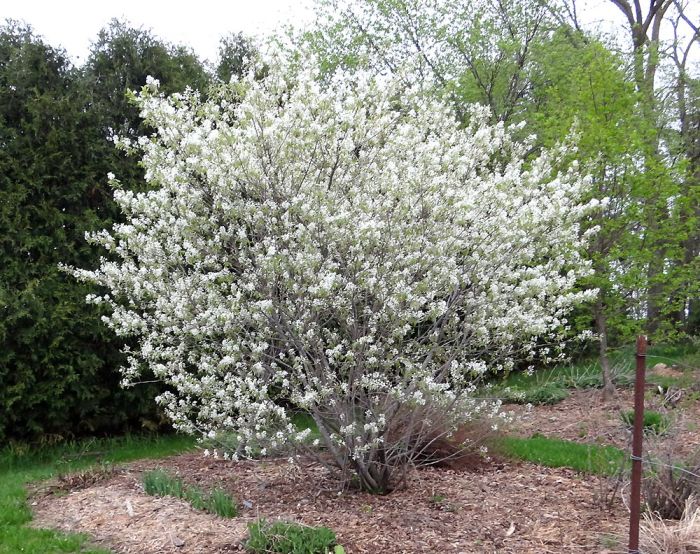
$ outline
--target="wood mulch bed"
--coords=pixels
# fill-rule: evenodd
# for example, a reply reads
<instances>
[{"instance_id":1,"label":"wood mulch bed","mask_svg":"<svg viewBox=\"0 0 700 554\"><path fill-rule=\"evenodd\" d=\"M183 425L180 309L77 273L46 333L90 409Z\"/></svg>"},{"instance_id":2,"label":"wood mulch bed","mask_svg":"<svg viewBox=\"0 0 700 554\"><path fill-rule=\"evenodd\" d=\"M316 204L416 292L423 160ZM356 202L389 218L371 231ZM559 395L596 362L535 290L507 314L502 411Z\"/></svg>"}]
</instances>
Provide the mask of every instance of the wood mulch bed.
<instances>
[{"instance_id":1,"label":"wood mulch bed","mask_svg":"<svg viewBox=\"0 0 700 554\"><path fill-rule=\"evenodd\" d=\"M324 525L333 529L348 553L495 553L604 552L623 535L628 515L619 501L611 508L602 507L598 499L607 484L595 477L582 476L565 469L550 469L528 464L494 462L471 472L432 468L415 472L408 487L383 497L354 491L341 492L323 468L310 462L291 465L286 461L227 462L192 453L158 461L138 462L96 484L59 494L47 490L34 494L34 526L89 533L97 543L119 553L221 553L242 551L248 523L260 517L293 521L309 525ZM172 498L158 498L145 495L140 484L140 473L153 467L162 467L191 483L206 487L224 486L243 506L237 518L226 520L194 510L183 501Z\"/></svg>"}]
</instances>

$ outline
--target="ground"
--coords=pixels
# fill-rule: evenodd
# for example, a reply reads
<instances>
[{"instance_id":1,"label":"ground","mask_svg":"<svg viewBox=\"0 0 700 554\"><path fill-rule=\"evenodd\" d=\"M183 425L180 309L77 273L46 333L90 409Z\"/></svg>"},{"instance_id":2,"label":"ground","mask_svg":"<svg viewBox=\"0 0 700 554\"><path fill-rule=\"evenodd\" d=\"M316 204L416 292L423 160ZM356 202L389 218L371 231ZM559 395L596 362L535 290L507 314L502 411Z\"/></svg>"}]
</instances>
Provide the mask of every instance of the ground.
<instances>
[{"instance_id":1,"label":"ground","mask_svg":"<svg viewBox=\"0 0 700 554\"><path fill-rule=\"evenodd\" d=\"M513 433L522 436L530 436L537 433L550 437L557 437L583 443L609 444L624 449L628 448L631 436L630 431L622 421L621 414L632 409L634 402L633 389L619 389L615 398L610 402L602 403L598 389L572 391L569 397L556 404L539 406L529 412L525 406L508 406L517 416L517 423L513 428ZM660 436L646 435L645 448L662 457L670 448L678 457L686 457L700 449L700 433L697 428L700 423L700 404L697 393L685 391L684 396L678 399L675 407L664 407L664 395L660 394L654 385L647 388L645 405L647 410L660 411L668 420L669 432Z\"/></svg>"},{"instance_id":2,"label":"ground","mask_svg":"<svg viewBox=\"0 0 700 554\"><path fill-rule=\"evenodd\" d=\"M98 484L62 495L36 494L34 525L89 533L99 543L121 553L170 553L236 552L246 533L246 524L260 516L328 526L336 531L339 543L350 553L500 552L504 553L603 552L624 529L627 515L620 504L608 509L599 503L602 479L578 475L571 470L545 468L525 463L496 463L468 473L441 469L427 469L416 472L409 488L383 496L348 491L339 494L324 470L315 464L290 466L286 460L237 463L213 460L195 453L147 463L137 463ZM145 496L138 477L145 468L164 467L202 485L222 484L248 506L235 520L225 520L197 512L180 500Z\"/></svg>"},{"instance_id":3,"label":"ground","mask_svg":"<svg viewBox=\"0 0 700 554\"><path fill-rule=\"evenodd\" d=\"M382 496L340 489L323 468L307 459L291 465L285 460L233 462L204 457L199 451L159 460L140 461L81 478L44 482L36 487L31 498L35 526L88 533L96 544L117 553L221 553L242 551L248 524L260 517L331 527L348 553L472 553L625 552L628 513L624 503L625 487L614 490L614 479L500 458L467 471L432 468L415 471L407 488ZM632 406L632 390L621 388L614 400L603 405L598 389L571 390L569 397L558 404L531 408L517 405L505 406L519 415L507 433L525 438L536 434L587 443L610 444L627 451L630 433L620 414ZM700 401L691 388L668 401L664 391L650 385L646 397L646 408L661 410L673 425L662 437L647 436L645 444L658 453L671 451L681 456L697 450L700 440L696 422L700 421ZM204 489L221 486L237 499L242 511L238 517L227 520L195 510L182 500L148 496L142 491L141 474L151 468L162 468Z\"/></svg>"}]
</instances>

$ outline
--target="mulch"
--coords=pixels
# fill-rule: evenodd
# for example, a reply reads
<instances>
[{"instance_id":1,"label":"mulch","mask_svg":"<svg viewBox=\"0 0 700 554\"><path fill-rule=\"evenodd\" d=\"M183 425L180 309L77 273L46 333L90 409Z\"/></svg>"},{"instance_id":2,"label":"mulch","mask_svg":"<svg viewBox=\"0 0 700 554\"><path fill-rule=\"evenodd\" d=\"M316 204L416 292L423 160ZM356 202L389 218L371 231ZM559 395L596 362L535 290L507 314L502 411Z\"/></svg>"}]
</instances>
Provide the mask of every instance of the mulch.
<instances>
[{"instance_id":1,"label":"mulch","mask_svg":"<svg viewBox=\"0 0 700 554\"><path fill-rule=\"evenodd\" d=\"M612 508L603 506L600 499L607 482L596 477L583 476L566 469L551 469L529 464L495 462L471 472L432 468L415 471L408 486L383 497L355 491L340 490L325 469L313 462L301 460L293 465L284 460L233 462L203 457L199 452L158 461L138 462L98 484L57 495L48 491L34 495L34 526L89 533L97 543L120 553L218 553L242 551L248 523L260 517L331 527L348 553L506 553L605 552L611 541L622 540L627 519L625 507L617 500ZM153 467L162 467L191 483L206 487L222 486L244 506L239 516L229 521L194 510L180 499L147 497L140 486L140 473Z\"/></svg>"}]
</instances>

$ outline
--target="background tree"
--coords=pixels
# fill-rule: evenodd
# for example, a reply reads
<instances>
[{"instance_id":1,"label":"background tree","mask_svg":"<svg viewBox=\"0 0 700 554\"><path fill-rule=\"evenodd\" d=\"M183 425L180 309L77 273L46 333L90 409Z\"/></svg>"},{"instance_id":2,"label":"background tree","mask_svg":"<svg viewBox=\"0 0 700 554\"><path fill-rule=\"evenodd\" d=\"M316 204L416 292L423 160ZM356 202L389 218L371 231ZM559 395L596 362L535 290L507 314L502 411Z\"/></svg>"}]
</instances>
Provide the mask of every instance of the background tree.
<instances>
[{"instance_id":1,"label":"background tree","mask_svg":"<svg viewBox=\"0 0 700 554\"><path fill-rule=\"evenodd\" d=\"M647 129L644 138L644 177L648 182L646 194L641 205L639 234L644 237L647 274L641 304L645 310L646 330L657 338L670 337L687 329L691 298L696 298L699 269L692 245L698 229L697 210L697 187L692 186L693 172L687 170L690 158L680 145L685 141L677 135L682 135L689 129L682 123L685 118L687 85L692 79L688 61L697 45L697 13L691 14L691 5L676 0L656 0L646 3L635 0L610 0L623 16L629 35L628 56L631 80L639 92L637 107Z\"/></svg>"},{"instance_id":2,"label":"background tree","mask_svg":"<svg viewBox=\"0 0 700 554\"><path fill-rule=\"evenodd\" d=\"M248 71L257 55L257 50L251 38L241 33L233 33L223 37L220 41L218 56L218 63L216 69L216 76L221 83L226 83L230 82L232 78L239 79Z\"/></svg>"},{"instance_id":3,"label":"background tree","mask_svg":"<svg viewBox=\"0 0 700 554\"><path fill-rule=\"evenodd\" d=\"M668 240L673 236L668 228L673 215L668 213L669 197L673 194L668 190L673 187L673 181L666 173L667 166L661 158L661 121L662 113L658 106L656 92L656 79L660 61L660 32L665 16L674 0L654 0L644 5L638 0L610 0L625 15L632 45L632 75L640 97L638 105L644 120L651 123L645 143L646 147L644 154L645 174L649 181L656 181L657 187L652 188L644 203L644 233L649 254L647 264L648 280L645 294L647 331L654 334L660 325L662 307L668 296L666 289L671 277L665 269L667 258L673 249Z\"/></svg>"},{"instance_id":4,"label":"background tree","mask_svg":"<svg viewBox=\"0 0 700 554\"><path fill-rule=\"evenodd\" d=\"M680 222L686 234L681 263L685 270L681 275L679 290L675 291L673 305L678 306L677 319L687 333L692 335L700 332L700 113L700 65L696 62L695 72L692 67L691 56L698 53L700 40L700 18L695 22L687 12L688 2L675 1L668 19L672 27L673 37L669 49L673 67L670 84L675 101L673 108L679 125L670 127L668 131L671 136L669 141L672 154L683 160L680 202Z\"/></svg>"},{"instance_id":5,"label":"background tree","mask_svg":"<svg viewBox=\"0 0 700 554\"><path fill-rule=\"evenodd\" d=\"M83 68L81 86L89 97L88 109L94 114L101 136L96 138L96 143L100 145L99 159L102 167L117 174L124 185L130 188L143 186L143 173L136 159L131 159L122 151L114 148L113 139L117 136L134 141L152 131L143 125L138 108L127 98L127 92L141 89L149 75L159 80L165 93L183 92L188 87L206 94L210 79L204 67L191 50L185 47L167 44L154 36L150 30L133 28L127 23L115 19L105 28L100 31Z\"/></svg>"},{"instance_id":6,"label":"background tree","mask_svg":"<svg viewBox=\"0 0 700 554\"><path fill-rule=\"evenodd\" d=\"M574 323L576 329L595 328L600 339L598 353L603 376L604 397L610 397L614 390L607 353L608 343L623 344L643 330L643 321L640 317L639 291L644 289L647 261L639 223L640 206L650 193L647 180L636 162L644 153L644 141L649 127L637 110L639 94L626 75L624 60L610 52L603 43L570 28L560 28L535 54L536 62L532 77L531 100L525 117L543 145L548 146L559 140L574 125L579 138L576 157L593 179L592 196L608 203L589 220L589 225L600 228L587 253L595 272L580 285L597 289L596 300L589 309L579 312L579 321Z\"/></svg>"},{"instance_id":7,"label":"background tree","mask_svg":"<svg viewBox=\"0 0 700 554\"><path fill-rule=\"evenodd\" d=\"M553 19L539 1L507 2L495 0L468 2L461 0L436 0L428 2L415 0L371 0L359 2L345 2L327 0L318 2L319 14L317 24L304 38L319 55L326 70L331 71L337 68L369 67L379 73L395 73L408 63L414 64L421 79L435 81L437 92L450 98L459 112L465 113L465 106L475 102L489 106L495 121L519 121L518 112L527 99L530 83L529 74L533 61L533 50L537 43L545 38L552 27Z\"/></svg>"},{"instance_id":8,"label":"background tree","mask_svg":"<svg viewBox=\"0 0 700 554\"><path fill-rule=\"evenodd\" d=\"M0 436L31 437L41 434L65 434L117 429L143 415L134 396L116 390L120 378L114 369L121 361L115 343L99 322L99 311L84 305L84 297L90 289L71 282L57 270L61 259L79 263L97 259L97 251L84 243L84 233L110 221L109 207L103 202L104 175L95 159L94 136L90 133L92 115L84 110L85 97L77 84L78 76L63 52L46 45L29 28L10 21L0 32L0 234L1 253L0 272L0 423ZM132 419L126 412L127 403L134 402Z\"/></svg>"}]
</instances>

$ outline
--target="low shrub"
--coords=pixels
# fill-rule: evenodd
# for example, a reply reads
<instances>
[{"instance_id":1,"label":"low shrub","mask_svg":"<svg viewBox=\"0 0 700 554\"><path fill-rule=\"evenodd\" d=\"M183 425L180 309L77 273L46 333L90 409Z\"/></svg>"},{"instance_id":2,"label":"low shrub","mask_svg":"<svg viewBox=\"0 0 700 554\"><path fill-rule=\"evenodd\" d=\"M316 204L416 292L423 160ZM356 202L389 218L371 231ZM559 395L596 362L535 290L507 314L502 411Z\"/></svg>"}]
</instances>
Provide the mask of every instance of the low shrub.
<instances>
[{"instance_id":1,"label":"low shrub","mask_svg":"<svg viewBox=\"0 0 700 554\"><path fill-rule=\"evenodd\" d=\"M696 458L679 464L673 464L670 458L662 463L650 464L650 470L645 473L643 480L644 498L648 511L664 519L681 519L688 502L694 497L700 499L700 459Z\"/></svg>"},{"instance_id":2,"label":"low shrub","mask_svg":"<svg viewBox=\"0 0 700 554\"><path fill-rule=\"evenodd\" d=\"M248 525L250 536L245 546L249 552L258 553L297 554L327 554L331 551L335 554L341 554L345 551L336 544L336 537L333 531L325 527L311 527L299 524L279 521L271 523L261 519Z\"/></svg>"}]
</instances>

